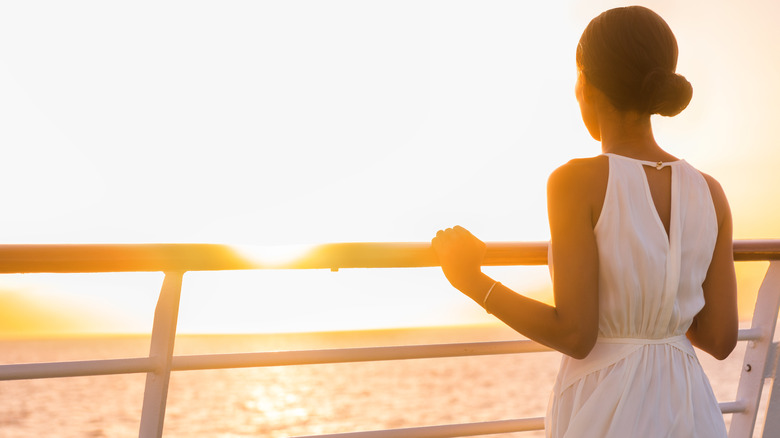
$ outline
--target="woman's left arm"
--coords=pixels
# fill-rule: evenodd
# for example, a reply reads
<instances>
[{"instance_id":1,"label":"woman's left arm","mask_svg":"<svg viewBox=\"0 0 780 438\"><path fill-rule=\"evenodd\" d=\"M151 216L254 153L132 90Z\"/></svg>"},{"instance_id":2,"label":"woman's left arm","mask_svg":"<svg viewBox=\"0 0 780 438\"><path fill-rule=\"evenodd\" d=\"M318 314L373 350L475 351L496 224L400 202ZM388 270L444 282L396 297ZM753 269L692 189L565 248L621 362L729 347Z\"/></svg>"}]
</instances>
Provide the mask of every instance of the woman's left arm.
<instances>
[{"instance_id":1,"label":"woman's left arm","mask_svg":"<svg viewBox=\"0 0 780 438\"><path fill-rule=\"evenodd\" d=\"M695 317L687 333L689 339L693 345L721 360L727 358L736 345L738 333L737 289L733 253L733 229L731 212L723 189L715 179L705 175L710 188L718 219L718 234L713 255L703 286L705 305Z\"/></svg>"}]
</instances>

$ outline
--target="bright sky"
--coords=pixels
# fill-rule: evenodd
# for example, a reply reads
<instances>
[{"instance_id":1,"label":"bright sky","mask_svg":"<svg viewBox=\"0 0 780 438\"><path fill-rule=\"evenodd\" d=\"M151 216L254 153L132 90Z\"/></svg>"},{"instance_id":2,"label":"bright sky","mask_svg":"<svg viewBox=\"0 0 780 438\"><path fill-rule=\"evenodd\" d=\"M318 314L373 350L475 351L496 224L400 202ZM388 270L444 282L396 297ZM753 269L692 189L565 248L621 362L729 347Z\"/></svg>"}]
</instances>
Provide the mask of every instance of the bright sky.
<instances>
[{"instance_id":1,"label":"bright sky","mask_svg":"<svg viewBox=\"0 0 780 438\"><path fill-rule=\"evenodd\" d=\"M438 229L460 223L486 241L548 240L545 185L549 172L570 158L601 153L582 125L574 95L574 47L589 20L605 9L627 3L615 1L524 2L520 1L341 1L197 2L17 2L0 4L0 136L5 162L0 177L4 200L0 243L212 242L257 245L281 245L349 241L428 241ZM641 3L659 12L676 32L680 49L679 71L694 84L694 99L680 117L656 120L656 137L672 152L720 180L730 198L734 213L736 238L780 238L780 154L778 146L780 42L780 4L770 0L746 3L649 1ZM190 273L185 279L179 330L194 332L313 330L486 322L485 313L448 286L437 269L379 271ZM95 330L149 331L161 274L75 276L4 276L0 280L9 302L43 320L50 305L83 307L96 316ZM550 286L545 267L491 270L505 284L536 295ZM742 284L754 287L759 268L741 267Z\"/></svg>"}]
</instances>

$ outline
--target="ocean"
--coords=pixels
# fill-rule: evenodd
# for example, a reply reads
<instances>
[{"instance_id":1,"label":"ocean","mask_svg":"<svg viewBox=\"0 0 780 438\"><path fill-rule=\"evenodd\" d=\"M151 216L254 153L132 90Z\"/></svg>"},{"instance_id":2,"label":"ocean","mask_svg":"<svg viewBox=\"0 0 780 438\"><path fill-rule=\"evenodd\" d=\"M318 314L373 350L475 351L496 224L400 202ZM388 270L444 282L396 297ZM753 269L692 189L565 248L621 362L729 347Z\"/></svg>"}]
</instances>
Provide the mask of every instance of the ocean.
<instances>
[{"instance_id":1,"label":"ocean","mask_svg":"<svg viewBox=\"0 0 780 438\"><path fill-rule=\"evenodd\" d=\"M164 437L280 437L543 416L561 355L556 352L530 354L319 365L174 372L170 383L164 430ZM0 438L55 436L60 438L137 437L146 375L137 374L0 382ZM503 325L467 327L401 329L332 333L253 335L178 335L174 354L195 354L245 352L522 339ZM48 361L77 360L147 356L150 336L124 336L0 341L1 364ZM720 402L735 400L745 343L740 343L734 353L722 363L697 351ZM542 431L492 435L496 437L542 438Z\"/></svg>"}]
</instances>

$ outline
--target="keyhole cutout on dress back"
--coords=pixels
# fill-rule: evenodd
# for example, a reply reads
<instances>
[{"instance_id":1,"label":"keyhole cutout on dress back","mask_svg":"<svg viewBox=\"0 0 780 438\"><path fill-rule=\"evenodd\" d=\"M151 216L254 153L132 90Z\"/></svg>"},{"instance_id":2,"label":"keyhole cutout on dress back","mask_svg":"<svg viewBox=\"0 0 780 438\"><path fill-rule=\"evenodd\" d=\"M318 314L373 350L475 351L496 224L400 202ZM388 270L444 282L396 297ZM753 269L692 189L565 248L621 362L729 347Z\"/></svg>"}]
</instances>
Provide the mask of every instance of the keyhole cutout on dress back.
<instances>
[{"instance_id":1,"label":"keyhole cutout on dress back","mask_svg":"<svg viewBox=\"0 0 780 438\"><path fill-rule=\"evenodd\" d=\"M644 165L645 175L656 213L664 227L668 240L670 233L671 209L671 180L672 170L671 166L665 166L660 169L650 166Z\"/></svg>"}]
</instances>

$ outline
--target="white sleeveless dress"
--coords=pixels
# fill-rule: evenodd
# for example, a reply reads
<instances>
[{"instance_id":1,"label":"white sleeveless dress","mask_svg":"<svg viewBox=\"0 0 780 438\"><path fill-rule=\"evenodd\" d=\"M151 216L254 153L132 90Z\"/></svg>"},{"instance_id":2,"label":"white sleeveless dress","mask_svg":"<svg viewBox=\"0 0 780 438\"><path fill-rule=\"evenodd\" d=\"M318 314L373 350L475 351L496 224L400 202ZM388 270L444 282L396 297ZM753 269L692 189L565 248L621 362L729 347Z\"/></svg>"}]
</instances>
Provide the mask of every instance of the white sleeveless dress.
<instances>
[{"instance_id":1,"label":"white sleeveless dress","mask_svg":"<svg viewBox=\"0 0 780 438\"><path fill-rule=\"evenodd\" d=\"M599 255L599 336L595 347L585 359L578 360L564 355L551 398L546 419L546 436L550 438L703 437L727 437L724 421L711 387L685 334L695 316L704 305L702 285L711 260L717 235L717 218L707 182L697 170L683 160L662 164L671 167L671 222L668 236L655 208L643 166L657 164L606 153L609 161L609 176L603 207L595 229Z\"/></svg>"}]
</instances>

